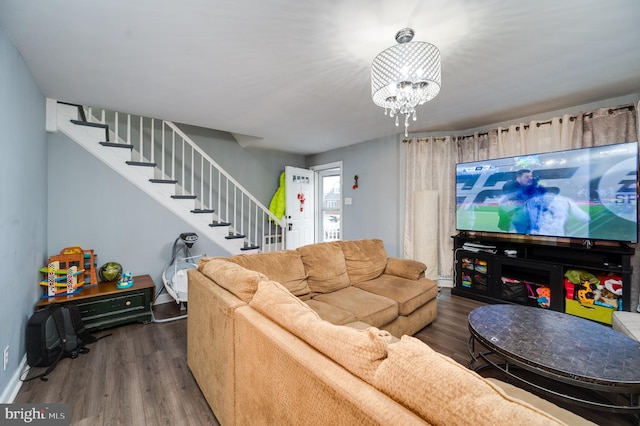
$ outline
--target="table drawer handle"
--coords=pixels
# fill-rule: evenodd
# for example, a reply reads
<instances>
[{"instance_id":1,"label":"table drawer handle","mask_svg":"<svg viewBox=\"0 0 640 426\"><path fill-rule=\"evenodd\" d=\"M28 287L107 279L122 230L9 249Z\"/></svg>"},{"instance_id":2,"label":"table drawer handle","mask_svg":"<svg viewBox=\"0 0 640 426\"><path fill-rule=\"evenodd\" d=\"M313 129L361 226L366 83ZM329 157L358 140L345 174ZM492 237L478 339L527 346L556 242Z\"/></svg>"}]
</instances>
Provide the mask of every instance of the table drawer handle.
<instances>
[{"instance_id":1,"label":"table drawer handle","mask_svg":"<svg viewBox=\"0 0 640 426\"><path fill-rule=\"evenodd\" d=\"M127 300L125 304L126 306L130 306L132 302L128 300Z\"/></svg>"}]
</instances>

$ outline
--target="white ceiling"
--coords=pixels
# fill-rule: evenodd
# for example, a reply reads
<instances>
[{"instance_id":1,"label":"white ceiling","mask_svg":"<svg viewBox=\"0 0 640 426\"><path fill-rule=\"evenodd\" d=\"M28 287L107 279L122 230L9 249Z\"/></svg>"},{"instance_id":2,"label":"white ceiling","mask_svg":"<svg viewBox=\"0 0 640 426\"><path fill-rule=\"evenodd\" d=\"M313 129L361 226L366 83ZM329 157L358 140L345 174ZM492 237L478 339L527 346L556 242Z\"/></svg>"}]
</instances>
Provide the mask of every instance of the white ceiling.
<instances>
[{"instance_id":1,"label":"white ceiling","mask_svg":"<svg viewBox=\"0 0 640 426\"><path fill-rule=\"evenodd\" d=\"M458 131L619 96L640 92L640 0L401 0L107 0L0 0L0 23L21 53L46 97L149 116L250 136L238 138L247 145L307 154L320 152L402 132L370 99L370 63L379 52L395 44L395 33L406 26L415 29L416 39L438 45L442 58L442 89L437 98L418 109L418 121L410 123L411 132Z\"/></svg>"}]
</instances>

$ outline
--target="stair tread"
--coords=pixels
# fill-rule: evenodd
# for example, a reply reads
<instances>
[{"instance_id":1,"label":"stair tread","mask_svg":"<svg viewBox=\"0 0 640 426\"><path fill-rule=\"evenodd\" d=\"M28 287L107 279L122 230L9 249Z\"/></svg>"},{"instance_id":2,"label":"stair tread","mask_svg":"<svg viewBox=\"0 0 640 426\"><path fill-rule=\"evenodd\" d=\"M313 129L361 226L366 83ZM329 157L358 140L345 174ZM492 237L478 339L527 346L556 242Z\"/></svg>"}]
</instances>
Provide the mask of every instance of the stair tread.
<instances>
[{"instance_id":1,"label":"stair tread","mask_svg":"<svg viewBox=\"0 0 640 426\"><path fill-rule=\"evenodd\" d=\"M107 142L109 142L109 127L107 124L91 122L83 120L78 120L70 119L71 123L78 125L84 126L104 129L105 131L105 137ZM80 108L80 113L83 117L84 116L84 112Z\"/></svg>"},{"instance_id":2,"label":"stair tread","mask_svg":"<svg viewBox=\"0 0 640 426\"><path fill-rule=\"evenodd\" d=\"M225 239L239 239L247 237L245 236L247 235L239 234L233 234L225 236Z\"/></svg>"},{"instance_id":3,"label":"stair tread","mask_svg":"<svg viewBox=\"0 0 640 426\"><path fill-rule=\"evenodd\" d=\"M99 142L100 145L107 147L121 148L130 149L130 150L134 148L135 147L131 144L126 144L110 142Z\"/></svg>"},{"instance_id":4,"label":"stair tread","mask_svg":"<svg viewBox=\"0 0 640 426\"><path fill-rule=\"evenodd\" d=\"M100 129L104 129L106 134L104 140L101 133L86 133L91 137L91 141L94 147L97 138L99 144L105 147L128 149L132 151L137 146L119 139L115 142L110 141L110 125L106 123L87 121L87 118L94 119L84 115L84 109L81 105L67 104L78 108L78 119L73 119L69 120L72 124ZM221 220L214 220L208 224L211 227L230 227L222 232L218 237L224 236L224 240L229 240L230 242L221 246L229 246L229 250L238 250L238 247L242 251L260 250L260 246L248 241L249 239L246 234L236 232L233 228L231 223ZM147 161L132 161L125 161L125 164L133 166L150 167L158 167L158 162ZM152 183L167 184L172 184L176 185L180 182L176 179L162 179L152 178L148 179L148 175L143 177ZM195 214L212 214L214 218L218 217L215 214L216 210L211 208L194 208L189 211ZM198 196L190 194L175 194L169 196L173 199L198 200ZM245 239L241 242L230 243L232 240ZM200 201L197 201L193 204L200 205L204 204ZM118 160L120 165L122 164L122 155ZM179 189L175 192L187 192ZM271 237L278 238L273 233ZM186 206L192 203L182 204ZM98 138L94 137L98 134ZM143 160L147 159L139 158Z\"/></svg>"},{"instance_id":5,"label":"stair tread","mask_svg":"<svg viewBox=\"0 0 640 426\"><path fill-rule=\"evenodd\" d=\"M223 222L217 221L219 222L213 222L210 224L208 225L211 227L218 227L229 226L232 224L227 222Z\"/></svg>"},{"instance_id":6,"label":"stair tread","mask_svg":"<svg viewBox=\"0 0 640 426\"><path fill-rule=\"evenodd\" d=\"M71 121L73 124L91 127L94 127L108 129L108 125L107 124L91 122L87 121L78 120L74 120L72 119Z\"/></svg>"},{"instance_id":7,"label":"stair tread","mask_svg":"<svg viewBox=\"0 0 640 426\"><path fill-rule=\"evenodd\" d=\"M154 167L158 164L156 163L149 162L131 161L126 161L126 164L134 166Z\"/></svg>"},{"instance_id":8,"label":"stair tread","mask_svg":"<svg viewBox=\"0 0 640 426\"><path fill-rule=\"evenodd\" d=\"M175 184L179 181L171 179L149 179L150 182L154 183L158 183Z\"/></svg>"},{"instance_id":9,"label":"stair tread","mask_svg":"<svg viewBox=\"0 0 640 426\"><path fill-rule=\"evenodd\" d=\"M58 100L57 103L60 104L72 106L77 108L79 117L80 117L79 121L86 121L86 116L82 105Z\"/></svg>"}]
</instances>

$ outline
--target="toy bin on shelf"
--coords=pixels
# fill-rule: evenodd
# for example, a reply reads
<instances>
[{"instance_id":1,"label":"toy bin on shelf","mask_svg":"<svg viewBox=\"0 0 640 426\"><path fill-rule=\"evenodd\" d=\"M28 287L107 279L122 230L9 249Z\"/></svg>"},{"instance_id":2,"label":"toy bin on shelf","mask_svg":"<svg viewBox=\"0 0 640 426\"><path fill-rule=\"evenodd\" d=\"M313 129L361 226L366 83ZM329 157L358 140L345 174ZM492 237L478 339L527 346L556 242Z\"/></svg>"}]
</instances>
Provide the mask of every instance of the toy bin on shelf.
<instances>
[{"instance_id":1,"label":"toy bin on shelf","mask_svg":"<svg viewBox=\"0 0 640 426\"><path fill-rule=\"evenodd\" d=\"M581 317L595 321L611 325L612 323L612 317L614 309L602 306L594 305L588 305L580 303L578 300L565 299L565 313Z\"/></svg>"}]
</instances>

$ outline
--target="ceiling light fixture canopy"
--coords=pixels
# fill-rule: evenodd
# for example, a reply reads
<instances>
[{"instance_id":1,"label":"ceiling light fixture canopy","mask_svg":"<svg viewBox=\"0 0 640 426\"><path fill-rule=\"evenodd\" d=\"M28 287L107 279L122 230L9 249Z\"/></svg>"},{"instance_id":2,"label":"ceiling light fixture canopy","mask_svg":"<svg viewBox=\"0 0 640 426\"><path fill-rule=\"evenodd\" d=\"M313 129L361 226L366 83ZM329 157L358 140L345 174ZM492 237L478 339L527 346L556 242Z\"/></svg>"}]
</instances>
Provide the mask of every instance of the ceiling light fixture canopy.
<instances>
[{"instance_id":1,"label":"ceiling light fixture canopy","mask_svg":"<svg viewBox=\"0 0 640 426\"><path fill-rule=\"evenodd\" d=\"M437 47L429 43L412 41L414 34L414 30L410 28L404 28L397 33L395 38L398 44L384 50L373 61L371 71L371 83L372 97L375 104L385 109L385 116L388 110L390 117L395 117L395 125L399 125L399 114L405 114L405 136L408 136L409 116L415 121L417 117L415 108L436 97L440 91L441 81L441 69L440 54Z\"/></svg>"}]
</instances>

